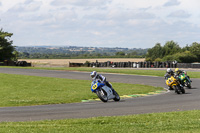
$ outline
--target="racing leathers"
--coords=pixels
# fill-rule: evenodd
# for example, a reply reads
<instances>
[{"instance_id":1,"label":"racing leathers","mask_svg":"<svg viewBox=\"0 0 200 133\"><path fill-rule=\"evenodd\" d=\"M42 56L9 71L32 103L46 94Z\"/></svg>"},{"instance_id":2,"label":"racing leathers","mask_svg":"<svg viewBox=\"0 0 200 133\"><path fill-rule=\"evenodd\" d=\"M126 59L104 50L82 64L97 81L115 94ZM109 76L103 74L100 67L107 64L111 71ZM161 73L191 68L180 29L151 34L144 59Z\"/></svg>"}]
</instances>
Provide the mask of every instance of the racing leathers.
<instances>
[{"instance_id":1,"label":"racing leathers","mask_svg":"<svg viewBox=\"0 0 200 133\"><path fill-rule=\"evenodd\" d=\"M92 80L98 81L102 83L103 83L109 87L114 91L114 89L113 89L111 84L107 81L106 82L106 77L103 76L99 74L97 74L95 78Z\"/></svg>"},{"instance_id":2,"label":"racing leathers","mask_svg":"<svg viewBox=\"0 0 200 133\"><path fill-rule=\"evenodd\" d=\"M167 79L170 78L172 75L174 78L174 73L171 69L168 73L167 71L166 74L164 76L165 80L169 80ZM169 86L168 85L168 90L173 90L173 88L172 88Z\"/></svg>"}]
</instances>

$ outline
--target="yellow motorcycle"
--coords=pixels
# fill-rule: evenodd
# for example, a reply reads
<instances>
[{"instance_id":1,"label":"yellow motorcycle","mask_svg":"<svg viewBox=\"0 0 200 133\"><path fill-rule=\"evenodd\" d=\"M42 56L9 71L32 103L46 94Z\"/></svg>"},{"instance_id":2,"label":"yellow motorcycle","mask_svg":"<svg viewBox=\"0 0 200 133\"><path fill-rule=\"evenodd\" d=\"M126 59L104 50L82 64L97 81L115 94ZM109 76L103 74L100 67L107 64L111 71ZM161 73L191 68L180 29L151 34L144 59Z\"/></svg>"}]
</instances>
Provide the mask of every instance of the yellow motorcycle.
<instances>
[{"instance_id":1,"label":"yellow motorcycle","mask_svg":"<svg viewBox=\"0 0 200 133\"><path fill-rule=\"evenodd\" d=\"M169 77L167 77L166 80L166 84L171 88L175 90L175 93L180 94L182 93L183 95L185 92L185 90L182 85L181 85L179 80L177 76L177 78L173 76Z\"/></svg>"}]
</instances>

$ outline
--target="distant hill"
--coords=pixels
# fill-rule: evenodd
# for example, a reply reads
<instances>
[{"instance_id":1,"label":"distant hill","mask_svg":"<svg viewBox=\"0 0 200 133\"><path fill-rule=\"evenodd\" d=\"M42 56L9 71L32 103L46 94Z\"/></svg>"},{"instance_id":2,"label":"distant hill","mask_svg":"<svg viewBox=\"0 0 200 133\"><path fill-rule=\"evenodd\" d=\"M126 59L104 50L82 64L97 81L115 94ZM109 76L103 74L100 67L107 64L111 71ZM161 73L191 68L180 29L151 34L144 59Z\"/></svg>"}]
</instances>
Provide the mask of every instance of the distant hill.
<instances>
[{"instance_id":1,"label":"distant hill","mask_svg":"<svg viewBox=\"0 0 200 133\"><path fill-rule=\"evenodd\" d=\"M34 46L30 47L16 47L16 49L19 53L19 58L73 58L96 57L113 57L117 56L117 57L121 56L136 57L144 57L144 55L146 55L148 49L144 49L138 48L140 49L134 48L121 48L117 47L113 48L101 47L88 47L70 46L63 47L51 46Z\"/></svg>"}]
</instances>

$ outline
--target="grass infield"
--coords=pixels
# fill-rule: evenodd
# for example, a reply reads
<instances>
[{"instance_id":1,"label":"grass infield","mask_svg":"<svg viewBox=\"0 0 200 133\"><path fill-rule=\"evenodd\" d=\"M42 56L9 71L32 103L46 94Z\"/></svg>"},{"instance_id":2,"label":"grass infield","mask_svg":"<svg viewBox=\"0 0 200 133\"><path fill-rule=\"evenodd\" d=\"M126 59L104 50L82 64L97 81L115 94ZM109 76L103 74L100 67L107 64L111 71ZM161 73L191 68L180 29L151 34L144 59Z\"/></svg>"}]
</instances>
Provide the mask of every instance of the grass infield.
<instances>
[{"instance_id":1,"label":"grass infield","mask_svg":"<svg viewBox=\"0 0 200 133\"><path fill-rule=\"evenodd\" d=\"M45 133L50 132L55 133L59 132L68 133L78 133L82 132L93 133L108 132L112 133L115 132L138 133L183 133L199 133L200 129L200 112L198 109L193 111L174 112L164 113L159 113L136 115L123 116L107 117L101 117L82 119L53 120L38 121L30 122L4 122L0 123L0 133L12 133L19 132L28 133L32 132ZM5 74L0 74L1 79L0 84L0 106L17 106L30 105L53 104L76 102L80 102L82 99L86 99L97 98L96 95L91 93L90 88L90 81L53 78L44 77L28 76ZM159 90L163 89L149 86L141 85L126 84L116 83L112 83L114 87L119 93L121 95L134 94L138 94L147 93L153 91ZM105 72L106 69L92 69L80 68L66 69L63 70L67 70L90 71L95 70ZM187 72L193 78L200 78L200 72ZM129 70L123 70L122 73L129 74L134 74L139 73ZM159 74L155 74L155 70L150 70L153 71L153 76L163 76L164 71L158 71ZM143 74L144 70L137 75L149 75L147 73ZM115 73L119 73L118 70L113 70L108 72L118 71Z\"/></svg>"},{"instance_id":2,"label":"grass infield","mask_svg":"<svg viewBox=\"0 0 200 133\"><path fill-rule=\"evenodd\" d=\"M28 133L32 132L37 133L90 133L103 133L101 132L110 133L199 133L200 129L200 110L192 111L175 112L165 113L157 113L149 114L133 115L125 116L105 117L101 117L82 119L53 120L39 121L31 122L6 122L0 123L0 129L1 133L14 133L19 132Z\"/></svg>"},{"instance_id":3,"label":"grass infield","mask_svg":"<svg viewBox=\"0 0 200 133\"><path fill-rule=\"evenodd\" d=\"M5 74L1 74L0 72L0 80L1 78L0 85L0 107L13 106L22 106L35 105L54 104L71 103L80 102L83 100L92 99L96 99L97 97L95 93L92 93L90 89L91 81L87 80L77 80L57 78L46 77L30 76L23 75ZM156 91L158 90L162 90L164 88L159 87L155 87L144 85L134 84L116 83L112 83L114 87L119 94L120 95L143 94Z\"/></svg>"}]
</instances>

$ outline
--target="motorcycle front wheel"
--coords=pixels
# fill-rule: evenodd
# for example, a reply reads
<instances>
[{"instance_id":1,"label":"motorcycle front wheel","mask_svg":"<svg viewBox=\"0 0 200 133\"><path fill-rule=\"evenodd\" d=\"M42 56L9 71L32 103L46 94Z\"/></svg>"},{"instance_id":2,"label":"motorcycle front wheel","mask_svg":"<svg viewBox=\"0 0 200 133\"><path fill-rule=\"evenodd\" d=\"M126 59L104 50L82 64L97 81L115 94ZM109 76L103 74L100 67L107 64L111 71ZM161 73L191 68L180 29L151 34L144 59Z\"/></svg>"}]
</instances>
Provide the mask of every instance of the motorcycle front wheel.
<instances>
[{"instance_id":1,"label":"motorcycle front wheel","mask_svg":"<svg viewBox=\"0 0 200 133\"><path fill-rule=\"evenodd\" d=\"M108 98L106 92L102 89L101 89L97 91L96 92L97 95L101 101L106 102L108 101Z\"/></svg>"},{"instance_id":2,"label":"motorcycle front wheel","mask_svg":"<svg viewBox=\"0 0 200 133\"><path fill-rule=\"evenodd\" d=\"M187 81L186 83L188 88L191 89L191 83Z\"/></svg>"},{"instance_id":3,"label":"motorcycle front wheel","mask_svg":"<svg viewBox=\"0 0 200 133\"><path fill-rule=\"evenodd\" d=\"M182 94L185 94L185 89L182 87L180 87Z\"/></svg>"},{"instance_id":4,"label":"motorcycle front wheel","mask_svg":"<svg viewBox=\"0 0 200 133\"><path fill-rule=\"evenodd\" d=\"M180 94L181 92L180 88L178 86L174 86L175 93Z\"/></svg>"}]
</instances>

